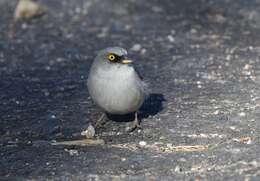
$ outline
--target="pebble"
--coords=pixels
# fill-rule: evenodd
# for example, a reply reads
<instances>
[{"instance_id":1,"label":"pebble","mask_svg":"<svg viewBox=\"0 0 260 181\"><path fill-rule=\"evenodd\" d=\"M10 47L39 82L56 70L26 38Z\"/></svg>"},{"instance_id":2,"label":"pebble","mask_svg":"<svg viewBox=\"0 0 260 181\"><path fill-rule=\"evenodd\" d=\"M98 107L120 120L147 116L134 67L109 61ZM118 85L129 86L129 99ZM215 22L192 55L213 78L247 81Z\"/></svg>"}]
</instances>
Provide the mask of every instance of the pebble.
<instances>
[{"instance_id":1,"label":"pebble","mask_svg":"<svg viewBox=\"0 0 260 181\"><path fill-rule=\"evenodd\" d=\"M140 141L139 144L142 148L143 147L147 145L148 144L144 141Z\"/></svg>"},{"instance_id":2,"label":"pebble","mask_svg":"<svg viewBox=\"0 0 260 181\"><path fill-rule=\"evenodd\" d=\"M177 165L174 170L176 172L181 172L181 170L182 170L180 166Z\"/></svg>"},{"instance_id":3,"label":"pebble","mask_svg":"<svg viewBox=\"0 0 260 181\"><path fill-rule=\"evenodd\" d=\"M232 58L230 54L229 53L226 57L227 62L228 61L232 59L230 58Z\"/></svg>"},{"instance_id":4,"label":"pebble","mask_svg":"<svg viewBox=\"0 0 260 181\"><path fill-rule=\"evenodd\" d=\"M130 49L133 51L140 51L142 47L141 46L140 44L134 44L132 48Z\"/></svg>"},{"instance_id":5,"label":"pebble","mask_svg":"<svg viewBox=\"0 0 260 181\"><path fill-rule=\"evenodd\" d=\"M246 113L245 112L241 112L240 111L239 116L244 117L246 116Z\"/></svg>"},{"instance_id":6,"label":"pebble","mask_svg":"<svg viewBox=\"0 0 260 181\"><path fill-rule=\"evenodd\" d=\"M195 28L193 28L189 31L193 34L194 34L198 32Z\"/></svg>"},{"instance_id":7,"label":"pebble","mask_svg":"<svg viewBox=\"0 0 260 181\"><path fill-rule=\"evenodd\" d=\"M78 150L72 149L71 150L65 149L65 151L69 153L70 156L75 156L79 155L79 154Z\"/></svg>"},{"instance_id":8,"label":"pebble","mask_svg":"<svg viewBox=\"0 0 260 181\"><path fill-rule=\"evenodd\" d=\"M160 13L164 11L163 10L161 7L157 6L153 6L152 9L152 11L156 13Z\"/></svg>"},{"instance_id":9,"label":"pebble","mask_svg":"<svg viewBox=\"0 0 260 181\"><path fill-rule=\"evenodd\" d=\"M14 17L15 20L28 19L30 19L37 16L44 14L45 8L44 8L38 3L34 1L30 0L20 0L17 5L15 10Z\"/></svg>"},{"instance_id":10,"label":"pebble","mask_svg":"<svg viewBox=\"0 0 260 181\"><path fill-rule=\"evenodd\" d=\"M95 135L95 129L92 125L91 123L86 130L81 132L81 135L86 136L86 138L90 139L94 137Z\"/></svg>"},{"instance_id":11,"label":"pebble","mask_svg":"<svg viewBox=\"0 0 260 181\"><path fill-rule=\"evenodd\" d=\"M217 115L218 115L220 111L218 110L217 110L212 114Z\"/></svg>"},{"instance_id":12,"label":"pebble","mask_svg":"<svg viewBox=\"0 0 260 181\"><path fill-rule=\"evenodd\" d=\"M235 130L237 128L234 126L230 126L230 127L231 130Z\"/></svg>"},{"instance_id":13,"label":"pebble","mask_svg":"<svg viewBox=\"0 0 260 181\"><path fill-rule=\"evenodd\" d=\"M141 53L143 56L146 52L146 49L144 48L141 49Z\"/></svg>"},{"instance_id":14,"label":"pebble","mask_svg":"<svg viewBox=\"0 0 260 181\"><path fill-rule=\"evenodd\" d=\"M175 39L172 35L168 35L167 37L170 42L174 42L175 40Z\"/></svg>"},{"instance_id":15,"label":"pebble","mask_svg":"<svg viewBox=\"0 0 260 181\"><path fill-rule=\"evenodd\" d=\"M244 68L242 69L246 70L250 70L248 69L252 68L252 66L248 64L245 64Z\"/></svg>"},{"instance_id":16,"label":"pebble","mask_svg":"<svg viewBox=\"0 0 260 181\"><path fill-rule=\"evenodd\" d=\"M174 35L176 34L176 31L175 30L171 30L171 34Z\"/></svg>"},{"instance_id":17,"label":"pebble","mask_svg":"<svg viewBox=\"0 0 260 181\"><path fill-rule=\"evenodd\" d=\"M172 147L172 143L167 143L166 146L167 147L169 148Z\"/></svg>"},{"instance_id":18,"label":"pebble","mask_svg":"<svg viewBox=\"0 0 260 181\"><path fill-rule=\"evenodd\" d=\"M28 28L28 24L27 23L23 23L21 26L22 29L27 29Z\"/></svg>"}]
</instances>

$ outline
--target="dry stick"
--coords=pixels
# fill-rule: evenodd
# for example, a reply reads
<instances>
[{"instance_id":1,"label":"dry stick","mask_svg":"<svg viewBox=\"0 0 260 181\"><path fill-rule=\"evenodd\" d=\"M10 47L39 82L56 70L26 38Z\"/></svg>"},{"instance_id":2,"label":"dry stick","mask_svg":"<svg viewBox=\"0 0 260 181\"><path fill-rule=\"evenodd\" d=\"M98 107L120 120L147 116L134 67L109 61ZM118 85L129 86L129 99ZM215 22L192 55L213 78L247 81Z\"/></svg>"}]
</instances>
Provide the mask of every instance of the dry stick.
<instances>
[{"instance_id":1,"label":"dry stick","mask_svg":"<svg viewBox=\"0 0 260 181\"><path fill-rule=\"evenodd\" d=\"M138 145L134 144L118 144L106 145L109 147L123 149L127 149L131 151L136 151L139 149L146 149L153 150L157 152L163 153L182 152L199 152L212 150L232 140L228 139L226 139L216 144L202 145L184 145L165 147L161 147L154 145L149 145L142 147ZM84 140L80 140L66 141L50 143L53 145L65 145L72 146L70 145L81 146L102 145L105 145L105 143L103 139L82 139Z\"/></svg>"},{"instance_id":2,"label":"dry stick","mask_svg":"<svg viewBox=\"0 0 260 181\"><path fill-rule=\"evenodd\" d=\"M70 141L54 142L50 144L55 145L64 145L71 146L73 145L78 146L82 146L97 145L103 145L105 144L104 140L100 139L85 139L81 140L74 140Z\"/></svg>"}]
</instances>

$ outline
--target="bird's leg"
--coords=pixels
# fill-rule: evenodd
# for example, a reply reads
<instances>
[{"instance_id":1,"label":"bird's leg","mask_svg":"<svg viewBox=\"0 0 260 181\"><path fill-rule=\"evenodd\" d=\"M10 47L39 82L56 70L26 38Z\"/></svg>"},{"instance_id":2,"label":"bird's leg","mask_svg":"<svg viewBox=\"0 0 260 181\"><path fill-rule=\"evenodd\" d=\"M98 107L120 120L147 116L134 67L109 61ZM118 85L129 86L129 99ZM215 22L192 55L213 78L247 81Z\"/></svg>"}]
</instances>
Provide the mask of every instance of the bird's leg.
<instances>
[{"instance_id":1,"label":"bird's leg","mask_svg":"<svg viewBox=\"0 0 260 181\"><path fill-rule=\"evenodd\" d=\"M102 113L102 114L98 120L96 121L95 128L98 128L102 126L105 122L106 121L104 121L106 117L106 113Z\"/></svg>"},{"instance_id":2,"label":"bird's leg","mask_svg":"<svg viewBox=\"0 0 260 181\"><path fill-rule=\"evenodd\" d=\"M135 118L133 122L133 124L130 130L129 131L131 132L138 128L138 129L142 129L141 124L140 126L140 122L138 118L138 114L139 113L135 112Z\"/></svg>"}]
</instances>

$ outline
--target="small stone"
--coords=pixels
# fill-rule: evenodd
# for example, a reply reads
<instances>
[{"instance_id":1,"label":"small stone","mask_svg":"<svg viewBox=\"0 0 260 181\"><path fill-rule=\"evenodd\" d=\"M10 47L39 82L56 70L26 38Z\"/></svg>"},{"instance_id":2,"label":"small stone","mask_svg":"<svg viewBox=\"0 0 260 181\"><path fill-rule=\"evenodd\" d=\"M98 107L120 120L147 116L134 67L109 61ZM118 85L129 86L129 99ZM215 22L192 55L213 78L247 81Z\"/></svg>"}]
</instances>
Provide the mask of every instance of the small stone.
<instances>
[{"instance_id":1,"label":"small stone","mask_svg":"<svg viewBox=\"0 0 260 181\"><path fill-rule=\"evenodd\" d=\"M15 10L14 17L15 20L28 19L30 19L34 17L39 16L43 14L44 14L44 8L38 3L34 1L30 0L20 0L17 5Z\"/></svg>"},{"instance_id":2,"label":"small stone","mask_svg":"<svg viewBox=\"0 0 260 181\"><path fill-rule=\"evenodd\" d=\"M21 28L23 29L27 29L28 28L28 24L26 23L22 23Z\"/></svg>"},{"instance_id":3,"label":"small stone","mask_svg":"<svg viewBox=\"0 0 260 181\"><path fill-rule=\"evenodd\" d=\"M164 140L165 138L166 137L162 136L158 138L161 140Z\"/></svg>"},{"instance_id":4,"label":"small stone","mask_svg":"<svg viewBox=\"0 0 260 181\"><path fill-rule=\"evenodd\" d=\"M168 148L172 147L172 143L167 143L166 146Z\"/></svg>"},{"instance_id":5,"label":"small stone","mask_svg":"<svg viewBox=\"0 0 260 181\"><path fill-rule=\"evenodd\" d=\"M153 6L152 9L153 12L158 13L163 12L163 9L161 7L157 6Z\"/></svg>"},{"instance_id":6,"label":"small stone","mask_svg":"<svg viewBox=\"0 0 260 181\"><path fill-rule=\"evenodd\" d=\"M229 53L226 57L227 62L228 61L232 59L230 58L232 58L230 54Z\"/></svg>"},{"instance_id":7,"label":"small stone","mask_svg":"<svg viewBox=\"0 0 260 181\"><path fill-rule=\"evenodd\" d=\"M243 136L238 139L234 139L234 141L235 141L246 144L252 144L253 142L252 138L247 136Z\"/></svg>"},{"instance_id":8,"label":"small stone","mask_svg":"<svg viewBox=\"0 0 260 181\"><path fill-rule=\"evenodd\" d=\"M137 44L133 45L134 46L130 49L133 51L140 51L142 47L141 46L140 44Z\"/></svg>"},{"instance_id":9,"label":"small stone","mask_svg":"<svg viewBox=\"0 0 260 181\"><path fill-rule=\"evenodd\" d=\"M140 141L139 144L142 148L143 147L147 145L148 144L144 141Z\"/></svg>"},{"instance_id":10,"label":"small stone","mask_svg":"<svg viewBox=\"0 0 260 181\"><path fill-rule=\"evenodd\" d=\"M70 156L78 156L79 154L78 150L72 149L68 150L70 149L65 149L65 151L69 153Z\"/></svg>"},{"instance_id":11,"label":"small stone","mask_svg":"<svg viewBox=\"0 0 260 181\"><path fill-rule=\"evenodd\" d=\"M174 170L176 172L181 172L182 171L181 167L177 165Z\"/></svg>"},{"instance_id":12,"label":"small stone","mask_svg":"<svg viewBox=\"0 0 260 181\"><path fill-rule=\"evenodd\" d=\"M217 115L219 114L219 110L217 110L212 114Z\"/></svg>"},{"instance_id":13,"label":"small stone","mask_svg":"<svg viewBox=\"0 0 260 181\"><path fill-rule=\"evenodd\" d=\"M246 113L245 112L241 112L240 111L239 116L244 117L246 116Z\"/></svg>"},{"instance_id":14,"label":"small stone","mask_svg":"<svg viewBox=\"0 0 260 181\"><path fill-rule=\"evenodd\" d=\"M132 130L132 126L126 126L125 128L125 132L130 132L130 135L132 133L131 130Z\"/></svg>"},{"instance_id":15,"label":"small stone","mask_svg":"<svg viewBox=\"0 0 260 181\"><path fill-rule=\"evenodd\" d=\"M75 10L76 13L79 14L81 13L81 10L78 6Z\"/></svg>"},{"instance_id":16,"label":"small stone","mask_svg":"<svg viewBox=\"0 0 260 181\"><path fill-rule=\"evenodd\" d=\"M230 127L231 130L235 130L237 128L234 126L230 126Z\"/></svg>"},{"instance_id":17,"label":"small stone","mask_svg":"<svg viewBox=\"0 0 260 181\"><path fill-rule=\"evenodd\" d=\"M171 30L171 34L174 35L176 34L176 31L175 30Z\"/></svg>"},{"instance_id":18,"label":"small stone","mask_svg":"<svg viewBox=\"0 0 260 181\"><path fill-rule=\"evenodd\" d=\"M47 97L51 94L47 91L45 92L44 93L45 97Z\"/></svg>"},{"instance_id":19,"label":"small stone","mask_svg":"<svg viewBox=\"0 0 260 181\"><path fill-rule=\"evenodd\" d=\"M142 48L140 53L143 55L146 53L146 49L144 48Z\"/></svg>"},{"instance_id":20,"label":"small stone","mask_svg":"<svg viewBox=\"0 0 260 181\"><path fill-rule=\"evenodd\" d=\"M195 28L193 28L189 31L193 34L194 34L198 32Z\"/></svg>"},{"instance_id":21,"label":"small stone","mask_svg":"<svg viewBox=\"0 0 260 181\"><path fill-rule=\"evenodd\" d=\"M221 14L217 14L213 15L209 15L208 17L211 22L222 24L226 21L226 18Z\"/></svg>"},{"instance_id":22,"label":"small stone","mask_svg":"<svg viewBox=\"0 0 260 181\"><path fill-rule=\"evenodd\" d=\"M246 70L250 70L248 69L252 68L252 66L248 64L245 64L244 68L242 69Z\"/></svg>"},{"instance_id":23,"label":"small stone","mask_svg":"<svg viewBox=\"0 0 260 181\"><path fill-rule=\"evenodd\" d=\"M175 39L172 35L168 35L167 37L170 42L174 42L175 40Z\"/></svg>"},{"instance_id":24,"label":"small stone","mask_svg":"<svg viewBox=\"0 0 260 181\"><path fill-rule=\"evenodd\" d=\"M94 137L95 135L95 129L92 125L91 123L86 130L81 132L81 135L86 136L87 139L90 139Z\"/></svg>"},{"instance_id":25,"label":"small stone","mask_svg":"<svg viewBox=\"0 0 260 181\"><path fill-rule=\"evenodd\" d=\"M197 81L196 83L198 88L202 88L202 84L201 86L202 82L201 81Z\"/></svg>"}]
</instances>

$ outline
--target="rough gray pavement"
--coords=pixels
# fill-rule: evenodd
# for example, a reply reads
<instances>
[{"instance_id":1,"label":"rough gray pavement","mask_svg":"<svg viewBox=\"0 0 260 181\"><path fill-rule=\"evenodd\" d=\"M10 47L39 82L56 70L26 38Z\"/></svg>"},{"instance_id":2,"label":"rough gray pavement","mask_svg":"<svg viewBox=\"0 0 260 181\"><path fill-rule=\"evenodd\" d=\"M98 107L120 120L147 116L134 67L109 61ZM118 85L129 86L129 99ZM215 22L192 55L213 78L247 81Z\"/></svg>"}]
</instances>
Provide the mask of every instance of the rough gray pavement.
<instances>
[{"instance_id":1,"label":"rough gray pavement","mask_svg":"<svg viewBox=\"0 0 260 181\"><path fill-rule=\"evenodd\" d=\"M16 1L0 0L0 174L1 180L112 180L260 180L260 119L260 64L259 60L260 48L260 1L230 0L161 0L131 0L127 1L113 0L72 0L41 0L42 4L49 8L45 16L25 22L13 22L13 15ZM137 66L150 86L151 96L141 110L142 124L143 130L130 133L125 132L125 127L130 123L122 121L110 121L96 131L99 138L105 140L105 145L87 146L54 146L49 142L82 139L81 132L87 128L90 123L94 124L100 114L100 110L92 103L87 91L86 82L89 67L97 51L108 46L121 46L129 50L129 55L135 59Z\"/></svg>"}]
</instances>

